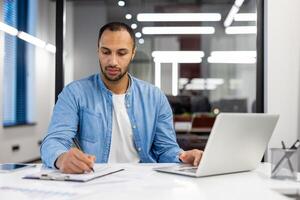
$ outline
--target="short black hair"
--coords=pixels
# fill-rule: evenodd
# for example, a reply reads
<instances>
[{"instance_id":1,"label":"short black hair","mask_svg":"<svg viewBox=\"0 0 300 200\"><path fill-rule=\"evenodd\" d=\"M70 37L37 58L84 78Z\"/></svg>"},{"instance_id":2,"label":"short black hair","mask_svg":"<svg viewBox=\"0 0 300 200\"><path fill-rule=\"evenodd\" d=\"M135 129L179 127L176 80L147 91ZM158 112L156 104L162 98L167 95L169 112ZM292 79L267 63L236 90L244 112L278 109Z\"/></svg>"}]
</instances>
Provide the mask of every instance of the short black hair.
<instances>
[{"instance_id":1,"label":"short black hair","mask_svg":"<svg viewBox=\"0 0 300 200\"><path fill-rule=\"evenodd\" d=\"M133 49L135 49L136 45L134 33L133 29L126 24L121 22L110 22L101 27L99 31L98 38L98 43L97 45L99 49L99 42L102 35L105 30L116 31L126 30L129 34L133 42Z\"/></svg>"}]
</instances>

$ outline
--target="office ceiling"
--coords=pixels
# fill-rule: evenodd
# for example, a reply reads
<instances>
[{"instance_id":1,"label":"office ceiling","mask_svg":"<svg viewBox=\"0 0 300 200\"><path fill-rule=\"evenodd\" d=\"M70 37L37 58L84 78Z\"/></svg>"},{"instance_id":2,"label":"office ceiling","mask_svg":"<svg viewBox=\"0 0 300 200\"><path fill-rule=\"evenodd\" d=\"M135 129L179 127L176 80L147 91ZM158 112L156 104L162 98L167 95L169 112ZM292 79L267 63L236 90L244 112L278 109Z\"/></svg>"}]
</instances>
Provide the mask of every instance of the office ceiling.
<instances>
[{"instance_id":1,"label":"office ceiling","mask_svg":"<svg viewBox=\"0 0 300 200\"><path fill-rule=\"evenodd\" d=\"M233 4L235 0L125 0L126 4L130 6L131 5L136 5L150 3L163 3L182 4ZM119 1L117 0L66 0L69 1L103 1L109 4L114 5ZM244 3L248 3L246 2L250 0L245 0ZM54 1L56 0L52 0Z\"/></svg>"},{"instance_id":2,"label":"office ceiling","mask_svg":"<svg viewBox=\"0 0 300 200\"><path fill-rule=\"evenodd\" d=\"M156 4L154 3L163 4L167 3L170 4L181 4L179 5L186 4L231 4L231 5L233 4L235 0L125 0L127 6L133 6L149 4ZM118 0L102 0L109 4L115 5ZM79 0L74 0L77 1L81 1ZM98 0L94 0L96 1ZM247 1L249 0L245 0Z\"/></svg>"},{"instance_id":3,"label":"office ceiling","mask_svg":"<svg viewBox=\"0 0 300 200\"><path fill-rule=\"evenodd\" d=\"M70 1L77 3L90 3L101 2L106 5L107 13L107 21L116 21L125 20L125 16L128 12L134 16L140 12L167 12L171 13L189 12L217 12L222 14L222 23L230 9L234 4L236 0L125 0L125 5L123 8L117 5L119 0L65 0ZM240 12L254 12L248 9L247 3L253 4L254 0L244 0L244 2ZM167 25L171 26L174 24L166 22L167 23L160 23L160 25ZM201 10L202 6L206 6L204 11ZM194 23L185 23L188 25L192 25ZM140 28L143 22L140 22Z\"/></svg>"}]
</instances>

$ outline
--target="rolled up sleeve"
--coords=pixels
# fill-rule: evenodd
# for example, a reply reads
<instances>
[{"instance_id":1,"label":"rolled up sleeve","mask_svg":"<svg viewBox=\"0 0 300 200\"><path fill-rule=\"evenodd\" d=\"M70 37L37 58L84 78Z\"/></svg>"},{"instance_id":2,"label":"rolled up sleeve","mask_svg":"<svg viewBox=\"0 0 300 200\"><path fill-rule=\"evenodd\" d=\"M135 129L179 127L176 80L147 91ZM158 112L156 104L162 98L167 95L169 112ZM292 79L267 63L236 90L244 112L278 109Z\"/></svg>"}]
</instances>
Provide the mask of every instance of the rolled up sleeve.
<instances>
[{"instance_id":1,"label":"rolled up sleeve","mask_svg":"<svg viewBox=\"0 0 300 200\"><path fill-rule=\"evenodd\" d=\"M161 93L160 105L159 107L158 116L156 124L156 130L154 140L154 146L153 148L155 153L157 157L157 161L161 163L178 163L180 162L179 157L180 152L184 150L180 149L176 140L176 135L174 130L173 121L173 116L171 108L165 95Z\"/></svg>"},{"instance_id":2,"label":"rolled up sleeve","mask_svg":"<svg viewBox=\"0 0 300 200\"><path fill-rule=\"evenodd\" d=\"M48 167L55 168L54 164L56 160L62 153L67 152L71 148L72 142L72 138L76 135L78 127L78 119L79 121L78 112L78 104L76 99L77 95L75 94L74 89L71 85L67 85L60 94L57 102L54 108L53 113L49 127L47 133L42 142L40 150L43 163Z\"/></svg>"}]
</instances>

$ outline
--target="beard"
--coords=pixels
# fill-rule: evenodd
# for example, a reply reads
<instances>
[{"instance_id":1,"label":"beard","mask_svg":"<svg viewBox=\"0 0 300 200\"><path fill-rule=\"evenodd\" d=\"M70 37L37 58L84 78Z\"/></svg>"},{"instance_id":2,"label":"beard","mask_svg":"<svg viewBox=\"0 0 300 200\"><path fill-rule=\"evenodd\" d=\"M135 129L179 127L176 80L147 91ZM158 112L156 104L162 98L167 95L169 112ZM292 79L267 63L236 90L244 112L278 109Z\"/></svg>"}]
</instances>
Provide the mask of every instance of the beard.
<instances>
[{"instance_id":1,"label":"beard","mask_svg":"<svg viewBox=\"0 0 300 200\"><path fill-rule=\"evenodd\" d=\"M103 75L105 79L107 79L109 81L116 82L120 80L127 74L128 70L128 64L123 73L121 69L114 66L109 65L104 67L102 67L100 61L99 62L100 68ZM115 76L110 76L107 71L108 71L109 68L111 68L115 70L118 70L119 72L119 74Z\"/></svg>"}]
</instances>

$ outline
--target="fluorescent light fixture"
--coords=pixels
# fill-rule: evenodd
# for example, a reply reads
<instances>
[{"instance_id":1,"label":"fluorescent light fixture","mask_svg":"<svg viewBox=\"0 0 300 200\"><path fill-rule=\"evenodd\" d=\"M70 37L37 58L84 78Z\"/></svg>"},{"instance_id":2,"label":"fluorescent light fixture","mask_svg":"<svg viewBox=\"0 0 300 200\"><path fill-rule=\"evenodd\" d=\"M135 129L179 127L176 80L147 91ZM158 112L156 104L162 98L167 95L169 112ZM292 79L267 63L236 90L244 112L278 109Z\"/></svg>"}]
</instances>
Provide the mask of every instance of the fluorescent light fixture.
<instances>
[{"instance_id":1,"label":"fluorescent light fixture","mask_svg":"<svg viewBox=\"0 0 300 200\"><path fill-rule=\"evenodd\" d=\"M233 27L228 27L225 29L225 33L228 34L256 34L257 32L257 27L255 26L231 26Z\"/></svg>"},{"instance_id":2,"label":"fluorescent light fixture","mask_svg":"<svg viewBox=\"0 0 300 200\"><path fill-rule=\"evenodd\" d=\"M172 56L176 57L180 56L187 57L191 56L196 57L202 57L200 58L204 57L204 52L202 51L153 51L152 53L152 57L165 57Z\"/></svg>"},{"instance_id":3,"label":"fluorescent light fixture","mask_svg":"<svg viewBox=\"0 0 300 200\"><path fill-rule=\"evenodd\" d=\"M190 58L178 57L180 58L154 58L154 62L163 63L176 63L174 62L179 63L200 63L202 62L202 58L192 58L188 57Z\"/></svg>"},{"instance_id":4,"label":"fluorescent light fixture","mask_svg":"<svg viewBox=\"0 0 300 200\"><path fill-rule=\"evenodd\" d=\"M28 42L34 45L44 48L46 44L46 42L44 42L44 41L37 38L27 33L21 31L18 33L18 37L23 40Z\"/></svg>"},{"instance_id":5,"label":"fluorescent light fixture","mask_svg":"<svg viewBox=\"0 0 300 200\"><path fill-rule=\"evenodd\" d=\"M56 47L54 45L47 43L45 47L46 50L50 52L55 53L56 51Z\"/></svg>"},{"instance_id":6,"label":"fluorescent light fixture","mask_svg":"<svg viewBox=\"0 0 300 200\"><path fill-rule=\"evenodd\" d=\"M6 33L10 34L11 35L16 36L18 34L18 30L17 29L2 22L0 22L0 30L5 32Z\"/></svg>"},{"instance_id":7,"label":"fluorescent light fixture","mask_svg":"<svg viewBox=\"0 0 300 200\"><path fill-rule=\"evenodd\" d=\"M256 63L256 51L212 51L210 56L208 58L208 62L211 63L227 63L246 64L251 64Z\"/></svg>"},{"instance_id":8,"label":"fluorescent light fixture","mask_svg":"<svg viewBox=\"0 0 300 200\"><path fill-rule=\"evenodd\" d=\"M224 26L227 27L231 25L235 16L238 12L244 1L245 0L235 0L235 2L233 6L231 8L225 20L224 21Z\"/></svg>"},{"instance_id":9,"label":"fluorescent light fixture","mask_svg":"<svg viewBox=\"0 0 300 200\"><path fill-rule=\"evenodd\" d=\"M257 13L237 13L234 17L234 21L257 21Z\"/></svg>"},{"instance_id":10,"label":"fluorescent light fixture","mask_svg":"<svg viewBox=\"0 0 300 200\"><path fill-rule=\"evenodd\" d=\"M154 34L152 35L161 34L214 34L215 32L215 28L213 27L204 27L194 26L174 27L168 26L170 27L164 26L158 26L154 27L143 27L142 29L142 33L145 34Z\"/></svg>"},{"instance_id":11,"label":"fluorescent light fixture","mask_svg":"<svg viewBox=\"0 0 300 200\"><path fill-rule=\"evenodd\" d=\"M191 84L187 84L185 87L186 90L214 90L218 87L215 85L207 85L197 84L189 83Z\"/></svg>"},{"instance_id":12,"label":"fluorescent light fixture","mask_svg":"<svg viewBox=\"0 0 300 200\"><path fill-rule=\"evenodd\" d=\"M131 19L132 17L132 15L130 14L126 14L125 17L127 19Z\"/></svg>"},{"instance_id":13,"label":"fluorescent light fixture","mask_svg":"<svg viewBox=\"0 0 300 200\"><path fill-rule=\"evenodd\" d=\"M204 52L202 51L153 51L152 53L152 57L154 57L154 62L165 63L175 63L173 62L180 63L201 63L204 56Z\"/></svg>"},{"instance_id":14,"label":"fluorescent light fixture","mask_svg":"<svg viewBox=\"0 0 300 200\"><path fill-rule=\"evenodd\" d=\"M178 63L201 63L202 61L202 57L204 57L204 52L202 51L153 51L152 54L153 59L154 57L155 67L155 85L160 88L161 80L161 63L172 63L172 93L175 97L178 93Z\"/></svg>"},{"instance_id":15,"label":"fluorescent light fixture","mask_svg":"<svg viewBox=\"0 0 300 200\"><path fill-rule=\"evenodd\" d=\"M254 57L217 57L209 56L207 60L209 64L210 63L222 63L227 64L225 63L238 64L252 64L256 63L256 58Z\"/></svg>"},{"instance_id":16,"label":"fluorescent light fixture","mask_svg":"<svg viewBox=\"0 0 300 200\"><path fill-rule=\"evenodd\" d=\"M46 45L46 42L40 39L22 31L18 31L17 29L2 22L0 22L0 30L13 36L16 36L25 41L39 47L44 48L48 51L54 53L56 52L56 48L54 45L47 43Z\"/></svg>"},{"instance_id":17,"label":"fluorescent light fixture","mask_svg":"<svg viewBox=\"0 0 300 200\"><path fill-rule=\"evenodd\" d=\"M218 78L205 78L207 79L201 78L193 78L191 81L192 84L198 84L213 85L220 85L224 84L224 79Z\"/></svg>"},{"instance_id":18,"label":"fluorescent light fixture","mask_svg":"<svg viewBox=\"0 0 300 200\"><path fill-rule=\"evenodd\" d=\"M189 79L187 78L179 78L179 83L180 85L184 85L188 83Z\"/></svg>"},{"instance_id":19,"label":"fluorescent light fixture","mask_svg":"<svg viewBox=\"0 0 300 200\"><path fill-rule=\"evenodd\" d=\"M224 84L224 79L218 78L210 78L206 79L207 83L210 84L220 85Z\"/></svg>"},{"instance_id":20,"label":"fluorescent light fixture","mask_svg":"<svg viewBox=\"0 0 300 200\"><path fill-rule=\"evenodd\" d=\"M212 51L210 55L210 56L215 57L256 57L257 54L256 51Z\"/></svg>"},{"instance_id":21,"label":"fluorescent light fixture","mask_svg":"<svg viewBox=\"0 0 300 200\"><path fill-rule=\"evenodd\" d=\"M144 40L145 39L141 38L138 40L139 44L144 44Z\"/></svg>"},{"instance_id":22,"label":"fluorescent light fixture","mask_svg":"<svg viewBox=\"0 0 300 200\"><path fill-rule=\"evenodd\" d=\"M118 5L121 7L125 6L125 1L118 1Z\"/></svg>"},{"instance_id":23,"label":"fluorescent light fixture","mask_svg":"<svg viewBox=\"0 0 300 200\"><path fill-rule=\"evenodd\" d=\"M172 63L172 94L173 96L177 96L178 94L178 64L179 63L176 62Z\"/></svg>"},{"instance_id":24,"label":"fluorescent light fixture","mask_svg":"<svg viewBox=\"0 0 300 200\"><path fill-rule=\"evenodd\" d=\"M221 19L221 14L217 13L140 13L137 15L137 19L138 21L149 22L169 22L196 21L220 21Z\"/></svg>"},{"instance_id":25,"label":"fluorescent light fixture","mask_svg":"<svg viewBox=\"0 0 300 200\"><path fill-rule=\"evenodd\" d=\"M131 28L134 29L138 28L137 27L137 24L133 23L132 25L131 23Z\"/></svg>"},{"instance_id":26,"label":"fluorescent light fixture","mask_svg":"<svg viewBox=\"0 0 300 200\"><path fill-rule=\"evenodd\" d=\"M238 13L239 9L238 7L234 6L233 5L227 16L225 20L224 21L224 26L227 27L231 25L235 15Z\"/></svg>"},{"instance_id":27,"label":"fluorescent light fixture","mask_svg":"<svg viewBox=\"0 0 300 200\"><path fill-rule=\"evenodd\" d=\"M143 35L139 32L136 32L135 35L136 38L139 38Z\"/></svg>"}]
</instances>

